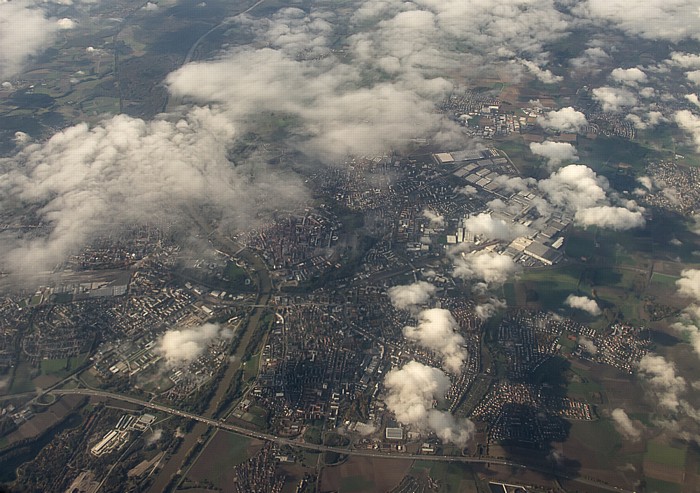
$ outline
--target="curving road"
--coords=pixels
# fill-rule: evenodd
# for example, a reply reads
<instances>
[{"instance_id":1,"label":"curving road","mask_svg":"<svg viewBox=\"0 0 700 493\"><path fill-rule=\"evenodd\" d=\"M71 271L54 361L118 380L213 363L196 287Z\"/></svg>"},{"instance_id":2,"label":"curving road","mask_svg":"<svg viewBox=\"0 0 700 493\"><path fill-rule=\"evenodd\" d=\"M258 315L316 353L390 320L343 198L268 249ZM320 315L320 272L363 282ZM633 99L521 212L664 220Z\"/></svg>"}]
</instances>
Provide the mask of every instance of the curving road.
<instances>
[{"instance_id":1,"label":"curving road","mask_svg":"<svg viewBox=\"0 0 700 493\"><path fill-rule=\"evenodd\" d=\"M122 401L165 413L196 421L212 427L228 431L242 436L275 443L322 452L335 452L341 454L373 458L434 461L445 462L457 462L475 464L494 464L527 470L531 470L564 479L619 493L635 493L635 492L583 477L578 477L561 472L554 473L550 468L522 464L514 461L505 459L474 457L383 453L369 450L360 450L312 444L252 430L199 415L183 411L167 406L119 394L104 391L88 389L56 389L48 392L52 394L61 395L73 394L108 398Z\"/></svg>"}]
</instances>

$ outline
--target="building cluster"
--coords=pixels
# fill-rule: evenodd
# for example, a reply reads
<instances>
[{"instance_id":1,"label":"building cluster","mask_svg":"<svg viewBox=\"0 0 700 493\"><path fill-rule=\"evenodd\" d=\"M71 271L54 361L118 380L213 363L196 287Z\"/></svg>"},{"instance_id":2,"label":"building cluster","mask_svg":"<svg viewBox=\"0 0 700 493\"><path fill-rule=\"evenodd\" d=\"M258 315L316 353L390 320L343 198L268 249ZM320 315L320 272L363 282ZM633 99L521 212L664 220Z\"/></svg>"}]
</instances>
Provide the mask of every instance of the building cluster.
<instances>
[{"instance_id":1,"label":"building cluster","mask_svg":"<svg viewBox=\"0 0 700 493\"><path fill-rule=\"evenodd\" d=\"M342 225L332 213L308 210L301 214L291 214L260 229L256 229L238 237L243 244L260 252L270 267L271 275L279 281L307 281L319 276L330 269L341 267L337 264L334 248L339 239L338 232Z\"/></svg>"},{"instance_id":2,"label":"building cluster","mask_svg":"<svg viewBox=\"0 0 700 493\"><path fill-rule=\"evenodd\" d=\"M381 372L376 359L362 351L364 336L358 334L336 317L331 306L310 305L289 305L279 311L279 319L269 336L261 356L259 376L252 392L258 404L272 413L272 421L278 426L287 428L308 420L326 419L333 424L344 414L354 397L369 366L373 365L374 372Z\"/></svg>"},{"instance_id":3,"label":"building cluster","mask_svg":"<svg viewBox=\"0 0 700 493\"><path fill-rule=\"evenodd\" d=\"M130 432L142 432L149 428L155 421L155 416L148 414L144 414L140 416L126 414L122 416L114 428L110 430L96 443L91 447L90 451L94 456L99 457L106 455L119 450L128 443L130 436Z\"/></svg>"},{"instance_id":4,"label":"building cluster","mask_svg":"<svg viewBox=\"0 0 700 493\"><path fill-rule=\"evenodd\" d=\"M581 358L608 365L631 374L642 357L649 351L651 343L649 331L642 327L617 323L607 328L601 333L590 334L590 338L576 347L573 354Z\"/></svg>"},{"instance_id":5,"label":"building cluster","mask_svg":"<svg viewBox=\"0 0 700 493\"><path fill-rule=\"evenodd\" d=\"M533 119L526 115L516 115L514 111L506 111L501 101L493 96L493 91L480 91L468 90L461 94L452 94L445 99L440 106L441 109L465 126L468 134L487 139L507 136L513 133L520 133L521 129L532 123Z\"/></svg>"},{"instance_id":6,"label":"building cluster","mask_svg":"<svg viewBox=\"0 0 700 493\"><path fill-rule=\"evenodd\" d=\"M277 471L277 466L279 453L277 447L267 442L258 453L246 461L234 467L235 473L234 485L238 493L260 492L269 493L280 493L285 483L285 477Z\"/></svg>"},{"instance_id":7,"label":"building cluster","mask_svg":"<svg viewBox=\"0 0 700 493\"><path fill-rule=\"evenodd\" d=\"M544 362L557 353L560 347L558 341L564 328L561 321L547 314L519 311L506 315L498 327L497 342L503 353L506 361L508 378L514 381L524 381Z\"/></svg>"},{"instance_id":8,"label":"building cluster","mask_svg":"<svg viewBox=\"0 0 700 493\"><path fill-rule=\"evenodd\" d=\"M652 206L686 215L690 213L695 213L700 207L700 169L693 166L683 166L673 162L660 162L650 164L647 168L647 173L652 182L652 190L640 189L644 195L641 200L645 203Z\"/></svg>"}]
</instances>

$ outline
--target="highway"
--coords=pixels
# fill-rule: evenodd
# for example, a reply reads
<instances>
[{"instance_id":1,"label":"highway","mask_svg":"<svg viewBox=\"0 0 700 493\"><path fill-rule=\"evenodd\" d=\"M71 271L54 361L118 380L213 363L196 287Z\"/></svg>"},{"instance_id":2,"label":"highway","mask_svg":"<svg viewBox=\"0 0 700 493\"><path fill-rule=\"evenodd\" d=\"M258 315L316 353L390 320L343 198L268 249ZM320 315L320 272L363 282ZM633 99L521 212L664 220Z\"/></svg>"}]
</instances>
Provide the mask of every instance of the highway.
<instances>
[{"instance_id":1,"label":"highway","mask_svg":"<svg viewBox=\"0 0 700 493\"><path fill-rule=\"evenodd\" d=\"M100 397L123 401L149 409L196 421L212 427L231 432L239 435L264 441L322 452L335 452L341 454L373 458L451 462L457 462L473 464L492 464L527 470L532 470L562 479L569 480L607 490L620 493L635 493L635 492L607 484L591 479L572 475L559 471L553 472L551 468L523 464L507 459L459 456L423 455L400 453L386 453L368 450L349 449L308 443L251 430L203 416L183 411L167 406L119 394L104 391L89 389L55 389L48 392L57 395L83 395L93 397Z\"/></svg>"}]
</instances>

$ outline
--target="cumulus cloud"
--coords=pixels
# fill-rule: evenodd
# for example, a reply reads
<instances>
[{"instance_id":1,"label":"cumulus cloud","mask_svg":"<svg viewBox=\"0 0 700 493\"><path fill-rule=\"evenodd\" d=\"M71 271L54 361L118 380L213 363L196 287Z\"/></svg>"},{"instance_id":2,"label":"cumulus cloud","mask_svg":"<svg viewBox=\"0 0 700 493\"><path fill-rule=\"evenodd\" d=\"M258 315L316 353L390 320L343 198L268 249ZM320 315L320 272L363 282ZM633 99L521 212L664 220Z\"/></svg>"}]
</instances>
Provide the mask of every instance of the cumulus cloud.
<instances>
[{"instance_id":1,"label":"cumulus cloud","mask_svg":"<svg viewBox=\"0 0 700 493\"><path fill-rule=\"evenodd\" d=\"M480 236L490 240L511 240L517 237L522 236L528 233L528 228L521 224L517 223L509 223L501 219L493 218L491 214L487 213L482 213L477 215L466 218L463 222L464 228L475 235Z\"/></svg>"},{"instance_id":2,"label":"cumulus cloud","mask_svg":"<svg viewBox=\"0 0 700 493\"><path fill-rule=\"evenodd\" d=\"M304 188L295 176L277 173L263 162L251 161L234 166L229 160L228 152L236 132L228 119L215 109L194 108L181 118L159 118L149 122L119 114L94 126L79 124L56 134L46 142L26 145L16 156L0 161L0 188L4 210L34 210L48 230L46 234L26 235L18 238L8 233L1 235L3 270L24 275L48 270L91 241L94 237L138 224L176 224L184 220L183 208L208 206L222 215L222 222L237 226L249 226L258 216L273 212L279 206L293 206L304 194Z\"/></svg>"},{"instance_id":3,"label":"cumulus cloud","mask_svg":"<svg viewBox=\"0 0 700 493\"><path fill-rule=\"evenodd\" d=\"M627 69L617 68L613 70L611 74L611 78L617 82L628 85L636 86L645 83L648 79L647 75L643 71L636 67Z\"/></svg>"},{"instance_id":4,"label":"cumulus cloud","mask_svg":"<svg viewBox=\"0 0 700 493\"><path fill-rule=\"evenodd\" d=\"M146 435L144 439L145 443L146 446L150 446L154 444L160 440L162 438L163 434L163 430L160 428L153 430L150 434Z\"/></svg>"},{"instance_id":5,"label":"cumulus cloud","mask_svg":"<svg viewBox=\"0 0 700 493\"><path fill-rule=\"evenodd\" d=\"M429 220L430 226L436 228L441 228L445 226L445 220L444 216L440 215L429 209L425 209L422 211L422 215Z\"/></svg>"},{"instance_id":6,"label":"cumulus cloud","mask_svg":"<svg viewBox=\"0 0 700 493\"><path fill-rule=\"evenodd\" d=\"M433 408L433 400L442 401L450 385L450 380L441 370L421 364L415 361L411 361L399 369L393 369L386 375L384 383L387 393L385 400L388 409L394 413L398 421L406 425L412 426L424 433L434 432L442 441L456 444L463 447L473 434L476 426L469 420L456 418L450 414Z\"/></svg>"},{"instance_id":7,"label":"cumulus cloud","mask_svg":"<svg viewBox=\"0 0 700 493\"><path fill-rule=\"evenodd\" d=\"M537 79L546 84L552 84L560 82L563 80L563 77L555 75L549 70L541 67L536 63L532 61L528 60L518 60L521 64L525 66Z\"/></svg>"},{"instance_id":8,"label":"cumulus cloud","mask_svg":"<svg viewBox=\"0 0 700 493\"><path fill-rule=\"evenodd\" d=\"M685 99L686 99L694 105L700 108L700 98L698 98L698 95L693 93L694 94L689 94L685 95Z\"/></svg>"},{"instance_id":9,"label":"cumulus cloud","mask_svg":"<svg viewBox=\"0 0 700 493\"><path fill-rule=\"evenodd\" d=\"M669 61L667 62L676 66L687 69L700 69L700 55L696 54L692 54L681 52L673 52Z\"/></svg>"},{"instance_id":10,"label":"cumulus cloud","mask_svg":"<svg viewBox=\"0 0 700 493\"><path fill-rule=\"evenodd\" d=\"M507 307L505 300L501 300L492 297L488 301L481 303L477 304L475 308L475 314L481 321L485 321L489 319L499 311Z\"/></svg>"},{"instance_id":11,"label":"cumulus cloud","mask_svg":"<svg viewBox=\"0 0 700 493\"><path fill-rule=\"evenodd\" d=\"M601 104L603 111L608 112L620 112L623 108L633 106L637 104L637 99L633 93L627 89L621 88L602 87L593 89L593 99L597 101Z\"/></svg>"},{"instance_id":12,"label":"cumulus cloud","mask_svg":"<svg viewBox=\"0 0 700 493\"><path fill-rule=\"evenodd\" d=\"M685 74L689 81L696 85L700 85L700 70L693 70L695 71L690 71Z\"/></svg>"},{"instance_id":13,"label":"cumulus cloud","mask_svg":"<svg viewBox=\"0 0 700 493\"><path fill-rule=\"evenodd\" d=\"M609 23L630 35L634 35L653 40L663 40L675 42L688 38L693 39L700 39L700 16L698 16L698 6L696 0L650 0L643 3L636 3L625 0L584 0L573 9L575 13L600 23Z\"/></svg>"},{"instance_id":14,"label":"cumulus cloud","mask_svg":"<svg viewBox=\"0 0 700 493\"><path fill-rule=\"evenodd\" d=\"M74 29L76 25L75 21L69 18L62 18L57 21L57 23L58 27L62 30L67 30Z\"/></svg>"},{"instance_id":15,"label":"cumulus cloud","mask_svg":"<svg viewBox=\"0 0 700 493\"><path fill-rule=\"evenodd\" d=\"M615 195L610 193L610 187L606 178L598 175L585 165L569 165L558 170L551 174L549 178L540 181L537 186L545 193L547 198L553 205L567 209L574 213L576 222L585 226L597 225L601 227L619 230L629 229L643 226L645 222L641 209L632 201L622 201L619 206L611 205L611 200L618 200Z\"/></svg>"},{"instance_id":16,"label":"cumulus cloud","mask_svg":"<svg viewBox=\"0 0 700 493\"><path fill-rule=\"evenodd\" d=\"M637 129L642 130L652 128L658 125L659 123L667 121L667 120L660 111L650 111L642 114L641 116L636 114L629 114L625 117L628 121L632 122Z\"/></svg>"},{"instance_id":17,"label":"cumulus cloud","mask_svg":"<svg viewBox=\"0 0 700 493\"><path fill-rule=\"evenodd\" d=\"M0 78L7 78L20 72L30 56L37 55L52 42L56 33L60 27L59 22L49 19L41 9L35 6L32 2L19 0L0 2Z\"/></svg>"},{"instance_id":18,"label":"cumulus cloud","mask_svg":"<svg viewBox=\"0 0 700 493\"><path fill-rule=\"evenodd\" d=\"M490 284L502 284L512 275L518 272L519 268L512 258L507 256L487 251L478 251L480 252L463 253L454 257L454 265L453 276L468 280L482 280Z\"/></svg>"},{"instance_id":19,"label":"cumulus cloud","mask_svg":"<svg viewBox=\"0 0 700 493\"><path fill-rule=\"evenodd\" d=\"M572 58L569 62L574 69L586 71L599 71L599 67L604 64L606 64L612 60L609 54L602 48L598 46L593 46L583 51L579 56Z\"/></svg>"},{"instance_id":20,"label":"cumulus cloud","mask_svg":"<svg viewBox=\"0 0 700 493\"><path fill-rule=\"evenodd\" d=\"M640 360L638 368L640 373L648 382L652 391L656 397L660 406L669 411L678 411L680 404L680 396L686 389L687 384L683 377L676 375L676 368L674 364L668 361L662 356L650 354L647 354Z\"/></svg>"},{"instance_id":21,"label":"cumulus cloud","mask_svg":"<svg viewBox=\"0 0 700 493\"><path fill-rule=\"evenodd\" d=\"M404 326L403 333L406 338L413 341L434 352L442 358L445 369L454 373L459 373L462 365L467 357L467 352L463 346L465 342L458 330L458 324L449 310L436 308L421 311L417 318L417 326Z\"/></svg>"},{"instance_id":22,"label":"cumulus cloud","mask_svg":"<svg viewBox=\"0 0 700 493\"><path fill-rule=\"evenodd\" d=\"M167 364L173 366L184 366L192 362L204 353L209 343L218 338L231 338L233 334L231 330L223 327L219 324L207 323L202 326L177 329L171 329L167 331L160 337L156 348L157 352L163 356Z\"/></svg>"},{"instance_id":23,"label":"cumulus cloud","mask_svg":"<svg viewBox=\"0 0 700 493\"><path fill-rule=\"evenodd\" d=\"M574 308L579 309L588 313L593 316L599 316L602 312L596 301L585 296L578 296L571 294L566 299L564 302L565 305Z\"/></svg>"},{"instance_id":24,"label":"cumulus cloud","mask_svg":"<svg viewBox=\"0 0 700 493\"><path fill-rule=\"evenodd\" d=\"M680 129L687 133L691 138L696 150L700 152L700 118L688 110L680 110L675 113L673 117L674 122L678 125Z\"/></svg>"},{"instance_id":25,"label":"cumulus cloud","mask_svg":"<svg viewBox=\"0 0 700 493\"><path fill-rule=\"evenodd\" d=\"M595 345L593 341L581 335L578 340L579 345L587 352L592 355L597 354L598 350L597 346Z\"/></svg>"},{"instance_id":26,"label":"cumulus cloud","mask_svg":"<svg viewBox=\"0 0 700 493\"><path fill-rule=\"evenodd\" d=\"M625 230L639 228L644 226L646 222L643 214L639 211L632 211L624 207L604 206L597 206L577 211L575 215L575 221L582 226L597 226L614 230Z\"/></svg>"},{"instance_id":27,"label":"cumulus cloud","mask_svg":"<svg viewBox=\"0 0 700 493\"><path fill-rule=\"evenodd\" d=\"M394 307L402 310L425 304L431 297L435 295L437 288L433 285L424 281L419 281L409 285L395 286L389 289L387 293Z\"/></svg>"},{"instance_id":28,"label":"cumulus cloud","mask_svg":"<svg viewBox=\"0 0 700 493\"><path fill-rule=\"evenodd\" d=\"M363 436L367 436L371 435L377 431L377 426L372 422L365 423L357 422L356 426L354 431Z\"/></svg>"},{"instance_id":29,"label":"cumulus cloud","mask_svg":"<svg viewBox=\"0 0 700 493\"><path fill-rule=\"evenodd\" d=\"M646 176L642 176L637 178L637 181L642 185L648 190L651 191L653 188L653 183L650 177Z\"/></svg>"},{"instance_id":30,"label":"cumulus cloud","mask_svg":"<svg viewBox=\"0 0 700 493\"><path fill-rule=\"evenodd\" d=\"M541 143L535 142L530 143L530 149L533 154L543 157L547 160L547 166L551 168L555 167L565 162L570 163L579 159L575 147L569 143L559 142L545 141Z\"/></svg>"},{"instance_id":31,"label":"cumulus cloud","mask_svg":"<svg viewBox=\"0 0 700 493\"><path fill-rule=\"evenodd\" d=\"M571 107L566 107L559 110L549 112L537 119L537 123L543 128L559 132L579 132L588 125L587 119L583 113L578 111Z\"/></svg>"},{"instance_id":32,"label":"cumulus cloud","mask_svg":"<svg viewBox=\"0 0 700 493\"><path fill-rule=\"evenodd\" d=\"M231 120L244 122L266 111L293 116L297 122L288 143L308 154L326 160L339 160L350 154L380 154L391 148L402 148L414 137L433 137L441 142L457 138L460 134L458 126L434 111L433 102L402 83L381 82L368 86L363 84L361 72L351 65L341 63L331 57L310 61L293 59L281 51L266 48L253 51L234 51L216 60L188 64L167 76L166 83L173 96L201 103L220 103Z\"/></svg>"},{"instance_id":33,"label":"cumulus cloud","mask_svg":"<svg viewBox=\"0 0 700 493\"><path fill-rule=\"evenodd\" d=\"M678 289L678 294L685 297L689 298L694 301L683 310L680 320L671 326L676 330L685 335L696 354L700 357L700 304L700 270L692 269L686 269L681 272L681 278L675 282Z\"/></svg>"},{"instance_id":34,"label":"cumulus cloud","mask_svg":"<svg viewBox=\"0 0 700 493\"><path fill-rule=\"evenodd\" d=\"M629 440L636 441L640 439L641 435L641 431L637 428L624 410L620 408L617 408L612 411L611 415L617 431Z\"/></svg>"}]
</instances>

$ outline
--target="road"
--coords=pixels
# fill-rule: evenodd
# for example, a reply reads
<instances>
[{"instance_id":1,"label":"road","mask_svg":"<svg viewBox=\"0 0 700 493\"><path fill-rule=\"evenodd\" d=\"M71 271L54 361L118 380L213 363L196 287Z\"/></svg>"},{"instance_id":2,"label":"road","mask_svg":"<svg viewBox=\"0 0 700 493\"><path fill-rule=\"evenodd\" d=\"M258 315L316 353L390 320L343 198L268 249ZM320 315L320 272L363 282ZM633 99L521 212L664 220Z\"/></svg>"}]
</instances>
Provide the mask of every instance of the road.
<instances>
[{"instance_id":1,"label":"road","mask_svg":"<svg viewBox=\"0 0 700 493\"><path fill-rule=\"evenodd\" d=\"M87 389L56 389L48 392L57 395L81 395L114 399L140 406L149 409L196 421L205 425L223 430L247 437L269 442L322 452L335 452L340 454L373 458L432 461L447 462L457 462L471 464L492 464L527 470L531 470L564 479L619 493L635 493L632 491L617 487L587 478L579 477L559 471L553 472L551 468L523 464L509 459L459 456L423 455L403 453L386 453L369 450L360 450L313 444L298 441L248 429L204 416L183 411L161 404L145 401L132 397L99 390Z\"/></svg>"}]
</instances>

